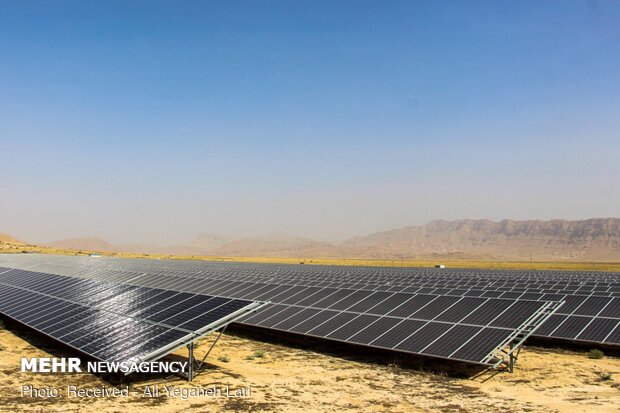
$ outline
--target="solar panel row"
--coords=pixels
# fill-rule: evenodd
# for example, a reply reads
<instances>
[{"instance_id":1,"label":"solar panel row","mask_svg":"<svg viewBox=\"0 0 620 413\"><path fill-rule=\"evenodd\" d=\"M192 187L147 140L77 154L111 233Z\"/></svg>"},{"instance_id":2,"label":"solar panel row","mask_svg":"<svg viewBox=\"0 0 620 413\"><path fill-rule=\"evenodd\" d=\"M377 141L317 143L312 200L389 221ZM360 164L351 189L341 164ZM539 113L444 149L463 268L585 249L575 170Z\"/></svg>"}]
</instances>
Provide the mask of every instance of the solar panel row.
<instances>
[{"instance_id":1,"label":"solar panel row","mask_svg":"<svg viewBox=\"0 0 620 413\"><path fill-rule=\"evenodd\" d=\"M155 275L162 271L183 277L204 278L217 278L229 273L238 282L259 280L280 284L303 285L307 286L314 285L384 291L398 291L413 292L460 295L468 291L472 294L486 294L493 297L536 299L543 298L543 294L619 296L620 292L620 273L585 273L577 272L449 269L358 267L319 266L187 261L165 261L123 260L122 270L105 258L96 263L89 263L90 268L82 268L74 263L66 263L67 257L60 257L61 263L45 263L45 271L67 275L79 275L80 271L94 274L85 276L95 276L97 269L105 269L107 277L113 272L120 282L145 272ZM30 256L15 255L10 261L17 265L34 265ZM520 297L524 293L532 295L528 297ZM72 260L80 259L71 256ZM81 258L82 264L86 258Z\"/></svg>"},{"instance_id":2,"label":"solar panel row","mask_svg":"<svg viewBox=\"0 0 620 413\"><path fill-rule=\"evenodd\" d=\"M212 270L209 265L184 267L184 262L156 262L163 264L161 268L148 261L57 258L48 259L40 257L29 262L38 270L61 272L86 279L115 279L125 283L156 288L164 288L196 294L220 295L247 300L273 301L272 305L252 317L246 317L243 322L251 325L318 337L395 350L480 363L490 363L492 353L508 341L517 331L526 328L548 306L548 302L482 297L452 296L344 288L327 285L301 285L279 284L266 272L258 275L256 281L237 281L239 275L233 266L217 273L218 278L206 278L202 270Z\"/></svg>"},{"instance_id":3,"label":"solar panel row","mask_svg":"<svg viewBox=\"0 0 620 413\"><path fill-rule=\"evenodd\" d=\"M255 306L252 302L143 287L123 285L44 273L4 268L0 268L0 312L47 335L98 359L108 361L149 361L164 355L168 351L189 341L201 334L219 326L228 318L245 313Z\"/></svg>"},{"instance_id":4,"label":"solar panel row","mask_svg":"<svg viewBox=\"0 0 620 413\"><path fill-rule=\"evenodd\" d=\"M491 297L536 300L566 301L556 313L567 317L554 317L548 321L548 325L536 331L535 336L567 339L608 344L619 344L618 337L620 333L620 273L541 271L448 270L442 269L353 267L281 265L270 264L173 262L156 265L149 263L123 264L123 268L138 267L149 273L132 281L148 284L161 273L175 274L167 279L169 283L178 285L182 282L179 278L193 278L212 283L213 288L220 288L221 293L235 296L238 291L249 286L257 286L266 292L275 285L291 285L297 287L283 294L310 294L320 287L337 289L341 288L390 292L457 295L472 297ZM557 330L549 327L560 322L564 327ZM231 283L239 287L226 291ZM281 299L286 303L288 298L273 298L273 302ZM599 328L603 325L607 327L606 333Z\"/></svg>"},{"instance_id":5,"label":"solar panel row","mask_svg":"<svg viewBox=\"0 0 620 413\"><path fill-rule=\"evenodd\" d=\"M188 291L197 291L234 297L268 299L275 303L307 305L330 308L320 303L311 303L314 295L320 291L357 291L338 303L336 309L345 309L346 305L364 299L373 291L386 294L409 293L423 295L418 300L424 300L424 295L446 295L488 298L507 298L521 300L566 301L557 311L534 335L537 336L616 345L620 343L620 273L547 271L511 271L456 269L350 267L183 261L122 260L104 259L94 263L88 258L81 259L81 268L73 263L67 265L66 257L55 257L44 262L18 256L14 259L22 265L42 265L46 270L71 272L80 277L109 277L140 285L166 286ZM297 302L297 297L304 297L307 301ZM390 300L384 305L389 308ZM255 294L246 295L249 290ZM467 302L461 301L459 307Z\"/></svg>"}]
</instances>

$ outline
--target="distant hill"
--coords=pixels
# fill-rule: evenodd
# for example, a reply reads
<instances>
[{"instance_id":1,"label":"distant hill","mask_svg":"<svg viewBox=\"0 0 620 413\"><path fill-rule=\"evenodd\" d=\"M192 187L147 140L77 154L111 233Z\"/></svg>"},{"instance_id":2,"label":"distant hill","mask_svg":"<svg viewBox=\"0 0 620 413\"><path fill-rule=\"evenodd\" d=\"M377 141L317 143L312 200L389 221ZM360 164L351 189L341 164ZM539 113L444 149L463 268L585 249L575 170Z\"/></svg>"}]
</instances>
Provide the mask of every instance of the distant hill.
<instances>
[{"instance_id":1,"label":"distant hill","mask_svg":"<svg viewBox=\"0 0 620 413\"><path fill-rule=\"evenodd\" d=\"M145 253L157 253L166 254L167 248L158 246L154 244L139 243L117 244L113 244L99 238L88 237L86 238L77 238L65 239L53 242L46 245L47 246L55 248L88 251L112 252Z\"/></svg>"},{"instance_id":2,"label":"distant hill","mask_svg":"<svg viewBox=\"0 0 620 413\"><path fill-rule=\"evenodd\" d=\"M201 234L195 239L187 243L167 246L160 246L149 244L112 244L102 239L96 238L77 238L61 240L50 243L49 247L89 251L140 253L155 254L225 256L238 256L297 257L302 255L309 256L332 256L337 251L337 247L326 242L318 241L286 234L275 234L259 237L233 237L210 234Z\"/></svg>"},{"instance_id":3,"label":"distant hill","mask_svg":"<svg viewBox=\"0 0 620 413\"><path fill-rule=\"evenodd\" d=\"M423 226L415 226L375 233L364 237L358 237L345 241L340 247L357 256L382 257L401 256L410 257L448 256L476 258L527 259L531 256L537 259L577 259L616 260L620 259L620 218L597 218L577 221L557 220L544 221L532 220L523 221L505 220L498 222L486 220L433 221Z\"/></svg>"},{"instance_id":4,"label":"distant hill","mask_svg":"<svg viewBox=\"0 0 620 413\"><path fill-rule=\"evenodd\" d=\"M23 242L12 236L7 234L1 233L0 234L0 242L4 243L17 244L23 244Z\"/></svg>"},{"instance_id":5,"label":"distant hill","mask_svg":"<svg viewBox=\"0 0 620 413\"><path fill-rule=\"evenodd\" d=\"M55 248L60 248L80 250L114 252L118 247L111 244L104 240L97 238L74 238L70 239L65 239L54 242L48 245Z\"/></svg>"},{"instance_id":6,"label":"distant hill","mask_svg":"<svg viewBox=\"0 0 620 413\"><path fill-rule=\"evenodd\" d=\"M181 249L185 248L188 249L192 249L206 254L210 253L214 253L217 249L235 240L235 238L233 237L216 234L203 233L199 235L196 239L188 243L176 247Z\"/></svg>"},{"instance_id":7,"label":"distant hill","mask_svg":"<svg viewBox=\"0 0 620 413\"><path fill-rule=\"evenodd\" d=\"M63 240L50 244L55 247L82 250L112 252L127 252L159 254L221 256L315 258L366 258L387 259L416 258L477 259L546 260L575 260L620 261L620 218L595 218L575 221L561 220L540 221L536 220L504 220L497 222L489 220L461 220L449 221L437 220L421 226L413 226L375 233L365 236L352 238L337 244L284 234L276 234L260 237L234 237L212 234L201 234L196 239L179 245L161 246L146 244L111 244L98 238L82 238Z\"/></svg>"},{"instance_id":8,"label":"distant hill","mask_svg":"<svg viewBox=\"0 0 620 413\"><path fill-rule=\"evenodd\" d=\"M263 237L243 238L232 240L219 246L213 250L214 254L222 256L279 257L327 257L337 255L338 247L326 242L320 241L284 234L277 234Z\"/></svg>"}]
</instances>

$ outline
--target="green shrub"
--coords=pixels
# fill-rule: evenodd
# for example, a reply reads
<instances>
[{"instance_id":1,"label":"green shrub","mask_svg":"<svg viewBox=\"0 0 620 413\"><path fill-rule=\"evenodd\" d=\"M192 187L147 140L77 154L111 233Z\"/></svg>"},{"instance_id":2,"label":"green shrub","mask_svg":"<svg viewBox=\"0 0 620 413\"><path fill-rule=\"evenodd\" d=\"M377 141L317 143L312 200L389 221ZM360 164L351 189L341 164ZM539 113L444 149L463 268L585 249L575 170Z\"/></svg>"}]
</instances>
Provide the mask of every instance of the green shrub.
<instances>
[{"instance_id":1,"label":"green shrub","mask_svg":"<svg viewBox=\"0 0 620 413\"><path fill-rule=\"evenodd\" d=\"M266 354L265 350L263 350L261 349L254 352L253 357L258 358L264 358Z\"/></svg>"},{"instance_id":2,"label":"green shrub","mask_svg":"<svg viewBox=\"0 0 620 413\"><path fill-rule=\"evenodd\" d=\"M597 349L593 349L589 351L587 355L589 359L601 359L605 356L603 352L601 350Z\"/></svg>"},{"instance_id":3,"label":"green shrub","mask_svg":"<svg viewBox=\"0 0 620 413\"><path fill-rule=\"evenodd\" d=\"M223 355L218 357L218 360L222 362L227 363L230 361L230 357L226 356L227 355Z\"/></svg>"}]
</instances>

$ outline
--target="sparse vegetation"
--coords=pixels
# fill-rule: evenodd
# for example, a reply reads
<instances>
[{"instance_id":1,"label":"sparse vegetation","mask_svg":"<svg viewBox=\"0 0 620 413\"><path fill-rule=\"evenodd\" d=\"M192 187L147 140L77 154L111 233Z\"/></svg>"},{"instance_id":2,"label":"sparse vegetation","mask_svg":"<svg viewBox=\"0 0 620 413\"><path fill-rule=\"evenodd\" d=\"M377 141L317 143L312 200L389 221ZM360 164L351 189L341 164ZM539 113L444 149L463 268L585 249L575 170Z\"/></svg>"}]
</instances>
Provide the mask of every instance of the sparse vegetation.
<instances>
[{"instance_id":1,"label":"sparse vegetation","mask_svg":"<svg viewBox=\"0 0 620 413\"><path fill-rule=\"evenodd\" d=\"M611 372L600 371L596 372L599 382L600 381L608 381L612 380L613 375Z\"/></svg>"},{"instance_id":2,"label":"sparse vegetation","mask_svg":"<svg viewBox=\"0 0 620 413\"><path fill-rule=\"evenodd\" d=\"M253 357L256 358L264 358L266 354L266 351L261 349L259 349L253 353Z\"/></svg>"},{"instance_id":3,"label":"sparse vegetation","mask_svg":"<svg viewBox=\"0 0 620 413\"><path fill-rule=\"evenodd\" d=\"M7 350L0 352L0 391L3 395L0 410L30 412L79 410L85 413L130 410L137 413L151 413L155 407L163 406L167 411L227 411L237 407L241 411L266 411L300 413L317 406L319 410L340 413L374 411L415 412L420 406L429 411L459 411L501 413L512 411L529 412L559 411L564 412L591 410L616 411L620 397L617 376L620 371L619 359L607 356L602 360L592 360L577 352L530 347L526 348L527 362L519 365L513 374L485 370L481 376L464 375L462 379L453 375L467 372L464 366L455 366L450 375L444 370L436 370L445 365L441 360L427 360L421 365L407 366L404 359L391 357L387 359L346 358L272 343L256 341L228 333L218 344L214 359L223 354L231 360L227 365L222 361L211 362L219 365L196 377L191 386L181 377L172 376L161 379L163 383L179 387L196 386L206 387L215 385L219 387L230 385L231 389L242 388L250 384L258 390L245 400L247 404L228 404L231 399L224 397L201 401L162 397L145 400L139 391L131 392L128 401L111 398L97 398L82 406L65 398L49 399L43 404L40 400L21 397L18 391L21 385L31 383L37 387L51 386L60 387L67 385L67 375L32 375L28 377L18 374L21 356L44 357L48 354L62 355L62 348L49 343L44 337L26 335L27 329L17 327L18 336L7 332L0 333L0 342ZM109 385L101 376L82 374L71 378L71 382L86 387ZM144 385L144 377L130 375L123 379L137 390ZM253 354L258 348L266 351L265 359L256 359ZM398 371L386 367L391 360L402 364ZM204 350L213 342L207 337L199 342ZM607 379L605 374L598 378L597 371L613 373L613 378ZM247 357L255 358L253 362L235 363ZM174 353L185 358L184 348Z\"/></svg>"},{"instance_id":4,"label":"sparse vegetation","mask_svg":"<svg viewBox=\"0 0 620 413\"><path fill-rule=\"evenodd\" d=\"M245 360L251 361L255 359L256 358L252 355L249 355L245 357Z\"/></svg>"},{"instance_id":5,"label":"sparse vegetation","mask_svg":"<svg viewBox=\"0 0 620 413\"><path fill-rule=\"evenodd\" d=\"M601 350L597 349L591 349L587 354L588 358L593 359L601 359L605 356L603 352Z\"/></svg>"},{"instance_id":6,"label":"sparse vegetation","mask_svg":"<svg viewBox=\"0 0 620 413\"><path fill-rule=\"evenodd\" d=\"M218 361L220 361L226 363L230 362L230 357L226 355L222 355L218 357Z\"/></svg>"}]
</instances>

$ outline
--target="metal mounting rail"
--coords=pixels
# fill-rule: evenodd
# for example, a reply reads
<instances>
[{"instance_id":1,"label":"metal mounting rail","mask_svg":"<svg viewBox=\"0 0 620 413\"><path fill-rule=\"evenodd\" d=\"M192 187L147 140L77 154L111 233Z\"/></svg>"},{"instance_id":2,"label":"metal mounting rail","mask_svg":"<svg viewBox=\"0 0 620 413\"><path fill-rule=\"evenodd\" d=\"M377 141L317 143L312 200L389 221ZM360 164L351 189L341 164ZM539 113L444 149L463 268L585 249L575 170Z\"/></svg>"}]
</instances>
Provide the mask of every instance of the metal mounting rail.
<instances>
[{"instance_id":1,"label":"metal mounting rail","mask_svg":"<svg viewBox=\"0 0 620 413\"><path fill-rule=\"evenodd\" d=\"M536 312L525 321L517 328L499 345L491 352L487 356L484 360L484 363L489 364L494 368L496 368L503 364L507 366L510 372L512 372L520 351L525 340L531 336L550 316L554 314L559 307L564 304L564 301L548 301Z\"/></svg>"},{"instance_id":2,"label":"metal mounting rail","mask_svg":"<svg viewBox=\"0 0 620 413\"><path fill-rule=\"evenodd\" d=\"M256 312L272 303L269 301L266 302L254 302L253 305L245 307L230 315L226 318L219 320L216 325L215 323L200 330L192 337L188 340L184 340L181 345L176 346L175 350L184 346L186 346L188 350L188 368L186 374L181 375L191 382L196 375L200 372L200 369L227 327L231 323L238 320L244 316L251 312ZM219 330L219 333L200 362L197 361L194 356L195 343L199 338Z\"/></svg>"}]
</instances>

